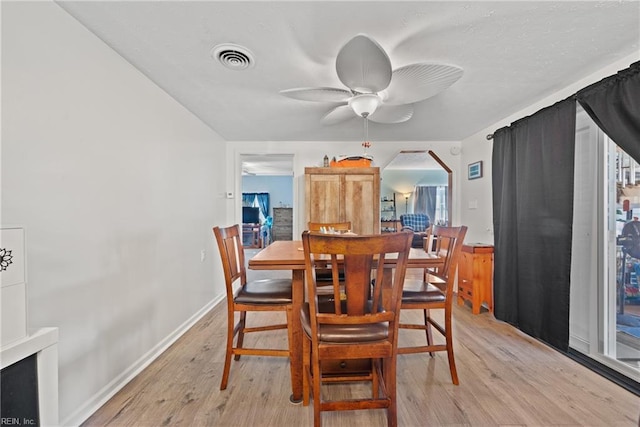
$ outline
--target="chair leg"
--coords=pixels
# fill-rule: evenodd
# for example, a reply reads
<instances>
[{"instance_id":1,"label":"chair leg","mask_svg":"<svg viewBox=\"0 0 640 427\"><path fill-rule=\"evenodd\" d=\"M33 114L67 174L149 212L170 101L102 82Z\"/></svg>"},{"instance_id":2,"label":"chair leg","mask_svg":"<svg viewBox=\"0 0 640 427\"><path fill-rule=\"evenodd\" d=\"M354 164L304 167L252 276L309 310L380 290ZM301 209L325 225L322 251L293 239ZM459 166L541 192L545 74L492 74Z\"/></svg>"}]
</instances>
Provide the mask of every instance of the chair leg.
<instances>
[{"instance_id":1,"label":"chair leg","mask_svg":"<svg viewBox=\"0 0 640 427\"><path fill-rule=\"evenodd\" d=\"M244 332L246 326L246 322L247 312L245 311L241 311L240 314L240 319L238 323L239 327L238 331L238 335L236 343L236 347L238 348L242 348L243 346ZM238 361L239 359L240 361L240 355L236 353L234 360Z\"/></svg>"},{"instance_id":2,"label":"chair leg","mask_svg":"<svg viewBox=\"0 0 640 427\"><path fill-rule=\"evenodd\" d=\"M313 398L314 420L314 427L321 427L321 407L322 403L321 392L321 385L322 379L320 369L320 363L318 359L318 355L313 351L311 355L313 371L312 375L313 387Z\"/></svg>"},{"instance_id":3,"label":"chair leg","mask_svg":"<svg viewBox=\"0 0 640 427\"><path fill-rule=\"evenodd\" d=\"M396 375L396 364L397 360L395 356L383 359L382 363L383 379L385 386L386 396L389 400L389 406L387 409L387 419L388 427L397 427L397 406Z\"/></svg>"},{"instance_id":4,"label":"chair leg","mask_svg":"<svg viewBox=\"0 0 640 427\"><path fill-rule=\"evenodd\" d=\"M371 362L372 387L372 399L377 399L380 394L379 387L379 383L380 379L378 374L385 367L381 366L382 361L378 359L372 359ZM384 382L384 375L382 379Z\"/></svg>"},{"instance_id":5,"label":"chair leg","mask_svg":"<svg viewBox=\"0 0 640 427\"><path fill-rule=\"evenodd\" d=\"M453 348L452 327L451 312L451 308L445 310L445 334L447 353L450 370L452 381L454 385L459 385L459 383L455 361L454 353Z\"/></svg>"},{"instance_id":6,"label":"chair leg","mask_svg":"<svg viewBox=\"0 0 640 427\"><path fill-rule=\"evenodd\" d=\"M231 357L233 353L233 346L235 322L234 313L232 310L228 310L227 329L227 334L226 351L222 379L221 378L220 390L224 390L226 389L229 376Z\"/></svg>"},{"instance_id":7,"label":"chair leg","mask_svg":"<svg viewBox=\"0 0 640 427\"><path fill-rule=\"evenodd\" d=\"M306 335L307 334L303 334L303 406L308 406L310 401L310 370L310 349L311 351L310 341Z\"/></svg>"},{"instance_id":8,"label":"chair leg","mask_svg":"<svg viewBox=\"0 0 640 427\"><path fill-rule=\"evenodd\" d=\"M426 337L427 345L430 346L433 344L433 338L431 325L430 320L430 314L428 309L424 309L423 312L423 321L424 319ZM431 357L434 357L434 352L429 352L429 353Z\"/></svg>"}]
</instances>

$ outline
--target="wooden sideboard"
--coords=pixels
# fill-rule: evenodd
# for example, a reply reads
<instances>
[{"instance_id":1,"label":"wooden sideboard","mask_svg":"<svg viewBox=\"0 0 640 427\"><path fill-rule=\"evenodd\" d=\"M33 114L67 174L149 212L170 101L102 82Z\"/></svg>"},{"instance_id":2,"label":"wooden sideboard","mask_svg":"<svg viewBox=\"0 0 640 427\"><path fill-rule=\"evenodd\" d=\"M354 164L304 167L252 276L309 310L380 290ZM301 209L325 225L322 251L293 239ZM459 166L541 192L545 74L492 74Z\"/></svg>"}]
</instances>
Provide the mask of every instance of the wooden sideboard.
<instances>
[{"instance_id":1,"label":"wooden sideboard","mask_svg":"<svg viewBox=\"0 0 640 427\"><path fill-rule=\"evenodd\" d=\"M271 231L272 239L273 241L280 240L292 240L293 236L292 212L292 208L282 207L273 207L273 222Z\"/></svg>"},{"instance_id":2,"label":"wooden sideboard","mask_svg":"<svg viewBox=\"0 0 640 427\"><path fill-rule=\"evenodd\" d=\"M480 314L481 304L486 303L488 310L493 313L493 246L480 244L469 244L462 247L461 257L458 267L458 304L461 305L466 301L471 301L472 310L473 314Z\"/></svg>"},{"instance_id":3,"label":"wooden sideboard","mask_svg":"<svg viewBox=\"0 0 640 427\"><path fill-rule=\"evenodd\" d=\"M354 168L341 168L337 167L317 168L305 168L305 212L306 222L340 222L351 221L352 231L357 234L380 234L380 176L378 167Z\"/></svg>"}]
</instances>

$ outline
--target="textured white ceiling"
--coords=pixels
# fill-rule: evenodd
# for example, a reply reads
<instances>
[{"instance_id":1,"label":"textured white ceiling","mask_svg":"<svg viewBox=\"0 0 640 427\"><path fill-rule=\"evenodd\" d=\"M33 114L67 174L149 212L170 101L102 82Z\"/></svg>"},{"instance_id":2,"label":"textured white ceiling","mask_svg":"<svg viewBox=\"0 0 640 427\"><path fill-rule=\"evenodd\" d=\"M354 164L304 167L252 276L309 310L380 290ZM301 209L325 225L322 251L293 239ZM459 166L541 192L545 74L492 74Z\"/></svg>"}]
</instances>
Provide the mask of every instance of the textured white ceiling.
<instances>
[{"instance_id":1,"label":"textured white ceiling","mask_svg":"<svg viewBox=\"0 0 640 427\"><path fill-rule=\"evenodd\" d=\"M441 169L441 168L432 156L426 151L400 151L389 164L385 166L384 170L407 170L416 169L420 170L429 169Z\"/></svg>"},{"instance_id":2,"label":"textured white ceiling","mask_svg":"<svg viewBox=\"0 0 640 427\"><path fill-rule=\"evenodd\" d=\"M335 104L306 102L283 97L277 92L289 88L319 86L343 87L335 73L335 57L340 47L358 32L370 35L387 51L395 68L414 62L427 61L457 65L464 69L463 77L443 93L416 104L413 118L402 124L385 125L370 123L369 139L373 141L461 140L521 109L619 59L638 51L640 35L640 3L636 1L530 1L365 2L181 1L81 1L77 2L57 1L59 5L228 141L347 141L363 139L362 123L357 118L332 126L323 126L319 121ZM234 43L247 47L255 56L255 67L242 71L228 70L210 56L212 48L221 43Z\"/></svg>"},{"instance_id":3,"label":"textured white ceiling","mask_svg":"<svg viewBox=\"0 0 640 427\"><path fill-rule=\"evenodd\" d=\"M293 155L270 155L262 154L260 155L242 155L241 158L243 175L257 175L280 176L284 175L293 176Z\"/></svg>"}]
</instances>

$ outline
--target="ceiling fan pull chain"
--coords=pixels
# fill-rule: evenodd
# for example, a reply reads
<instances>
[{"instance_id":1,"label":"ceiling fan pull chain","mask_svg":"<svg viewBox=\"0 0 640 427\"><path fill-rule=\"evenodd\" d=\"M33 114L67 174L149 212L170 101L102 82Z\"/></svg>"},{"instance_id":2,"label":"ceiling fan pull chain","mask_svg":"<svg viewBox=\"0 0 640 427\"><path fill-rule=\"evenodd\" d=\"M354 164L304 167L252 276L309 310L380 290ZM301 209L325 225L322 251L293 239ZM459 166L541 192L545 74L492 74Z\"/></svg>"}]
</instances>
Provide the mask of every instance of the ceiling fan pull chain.
<instances>
[{"instance_id":1,"label":"ceiling fan pull chain","mask_svg":"<svg viewBox=\"0 0 640 427\"><path fill-rule=\"evenodd\" d=\"M365 137L363 142L362 145L364 148L364 154L365 158L368 155L367 150L370 146L370 144L368 136L368 119L365 117L363 118L364 122L364 129Z\"/></svg>"},{"instance_id":2,"label":"ceiling fan pull chain","mask_svg":"<svg viewBox=\"0 0 640 427\"><path fill-rule=\"evenodd\" d=\"M368 119L365 117L363 118L364 122L364 132L365 134L364 143L366 143L369 141L368 132Z\"/></svg>"}]
</instances>

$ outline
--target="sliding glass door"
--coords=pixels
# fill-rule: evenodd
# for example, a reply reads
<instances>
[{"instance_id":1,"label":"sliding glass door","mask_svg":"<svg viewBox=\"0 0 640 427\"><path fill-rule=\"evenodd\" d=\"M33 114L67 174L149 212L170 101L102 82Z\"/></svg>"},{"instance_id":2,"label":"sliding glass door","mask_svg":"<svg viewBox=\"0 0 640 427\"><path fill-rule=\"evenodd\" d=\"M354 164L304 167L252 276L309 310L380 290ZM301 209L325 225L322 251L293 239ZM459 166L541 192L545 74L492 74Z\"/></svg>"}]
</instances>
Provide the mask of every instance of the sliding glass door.
<instances>
[{"instance_id":1,"label":"sliding glass door","mask_svg":"<svg viewBox=\"0 0 640 427\"><path fill-rule=\"evenodd\" d=\"M640 383L640 221L634 222L640 218L640 166L603 133L582 109L578 107L576 125L576 150L570 317L570 348L635 381Z\"/></svg>"}]
</instances>

